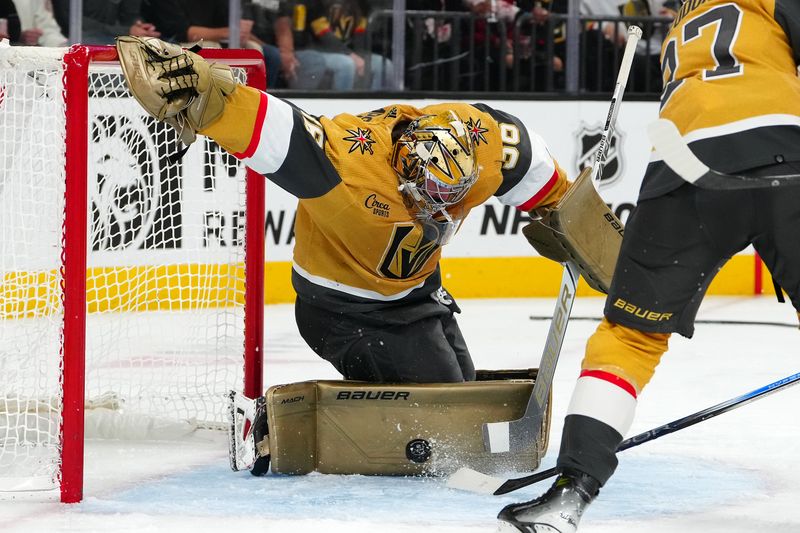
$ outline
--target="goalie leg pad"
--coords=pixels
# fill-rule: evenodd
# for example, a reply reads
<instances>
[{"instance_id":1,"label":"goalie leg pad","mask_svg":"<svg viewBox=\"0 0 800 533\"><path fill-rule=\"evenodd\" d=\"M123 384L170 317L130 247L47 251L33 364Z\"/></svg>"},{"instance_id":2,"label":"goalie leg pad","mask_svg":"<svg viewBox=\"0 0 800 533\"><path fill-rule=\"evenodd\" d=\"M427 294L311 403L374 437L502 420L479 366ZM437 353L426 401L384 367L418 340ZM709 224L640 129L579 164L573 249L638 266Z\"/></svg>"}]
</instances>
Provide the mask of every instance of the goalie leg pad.
<instances>
[{"instance_id":1,"label":"goalie leg pad","mask_svg":"<svg viewBox=\"0 0 800 533\"><path fill-rule=\"evenodd\" d=\"M570 261L577 266L587 283L594 289L604 293L608 292L622 241L623 233L623 225L603 201L597 192L591 180L591 168L586 168L554 208L545 210L539 217L523 228L523 233L535 249L543 256L562 263Z\"/></svg>"},{"instance_id":2,"label":"goalie leg pad","mask_svg":"<svg viewBox=\"0 0 800 533\"><path fill-rule=\"evenodd\" d=\"M271 387L266 393L270 432L269 445L273 472L291 474L320 473L395 475L448 474L465 465L488 472L535 470L546 450L549 432L549 411L545 415L540 437L532 446L518 453L491 454L484 449L482 423L516 420L523 415L532 390L533 380L495 373L491 380L448 384L373 384L349 381L311 381Z\"/></svg>"}]
</instances>

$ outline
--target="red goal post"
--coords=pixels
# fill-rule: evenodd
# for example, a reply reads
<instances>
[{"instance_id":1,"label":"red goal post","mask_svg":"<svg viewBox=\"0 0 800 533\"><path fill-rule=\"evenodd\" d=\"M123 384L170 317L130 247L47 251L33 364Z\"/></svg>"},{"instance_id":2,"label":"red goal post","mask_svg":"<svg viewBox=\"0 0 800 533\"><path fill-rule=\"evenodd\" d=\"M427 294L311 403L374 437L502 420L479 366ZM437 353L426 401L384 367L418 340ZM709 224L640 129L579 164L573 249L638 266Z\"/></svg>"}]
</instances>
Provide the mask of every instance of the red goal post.
<instances>
[{"instance_id":1,"label":"red goal post","mask_svg":"<svg viewBox=\"0 0 800 533\"><path fill-rule=\"evenodd\" d=\"M250 397L261 395L264 285L264 177L236 163L212 142L199 137L180 162L169 159L181 147L174 133L145 114L124 87L114 47L74 46L68 49L0 48L0 211L0 317L0 491L60 490L61 502L80 502L83 490L84 423L87 409L165 418L206 427L223 427L227 388L241 389ZM248 50L205 49L201 56L231 65L240 82L265 90L265 66L260 52Z\"/></svg>"}]
</instances>

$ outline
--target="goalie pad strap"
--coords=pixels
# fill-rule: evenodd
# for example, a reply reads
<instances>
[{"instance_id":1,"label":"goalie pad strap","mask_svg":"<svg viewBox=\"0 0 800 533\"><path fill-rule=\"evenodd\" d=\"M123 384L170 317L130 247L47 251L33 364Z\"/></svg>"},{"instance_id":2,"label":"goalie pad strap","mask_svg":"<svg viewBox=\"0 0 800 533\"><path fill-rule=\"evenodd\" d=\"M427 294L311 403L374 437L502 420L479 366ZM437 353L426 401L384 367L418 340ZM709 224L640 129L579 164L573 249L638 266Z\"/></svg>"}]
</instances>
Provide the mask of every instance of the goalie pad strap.
<instances>
[{"instance_id":1,"label":"goalie pad strap","mask_svg":"<svg viewBox=\"0 0 800 533\"><path fill-rule=\"evenodd\" d=\"M604 293L608 292L622 241L623 227L621 223L600 197L591 180L591 168L585 168L576 181L554 207L535 214L536 218L529 224L523 228L523 233L534 248L543 256L561 263L569 261L575 264L586 281L594 289Z\"/></svg>"}]
</instances>

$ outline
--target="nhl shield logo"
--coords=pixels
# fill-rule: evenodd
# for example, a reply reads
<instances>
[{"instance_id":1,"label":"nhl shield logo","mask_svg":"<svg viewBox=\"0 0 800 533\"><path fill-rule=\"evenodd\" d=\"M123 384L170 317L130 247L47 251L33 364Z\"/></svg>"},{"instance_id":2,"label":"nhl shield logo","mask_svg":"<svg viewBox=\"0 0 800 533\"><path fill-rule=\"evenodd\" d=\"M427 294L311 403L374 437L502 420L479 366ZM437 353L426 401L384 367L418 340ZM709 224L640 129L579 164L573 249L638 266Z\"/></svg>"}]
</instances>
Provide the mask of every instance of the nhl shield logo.
<instances>
[{"instance_id":1,"label":"nhl shield logo","mask_svg":"<svg viewBox=\"0 0 800 533\"><path fill-rule=\"evenodd\" d=\"M577 143L576 167L580 173L584 168L593 166L597 151L600 147L600 141L602 136L603 124L588 125L582 122L575 135ZM620 178L623 172L623 162L621 152L624 137L621 132L614 130L611 136L599 185L610 185Z\"/></svg>"}]
</instances>

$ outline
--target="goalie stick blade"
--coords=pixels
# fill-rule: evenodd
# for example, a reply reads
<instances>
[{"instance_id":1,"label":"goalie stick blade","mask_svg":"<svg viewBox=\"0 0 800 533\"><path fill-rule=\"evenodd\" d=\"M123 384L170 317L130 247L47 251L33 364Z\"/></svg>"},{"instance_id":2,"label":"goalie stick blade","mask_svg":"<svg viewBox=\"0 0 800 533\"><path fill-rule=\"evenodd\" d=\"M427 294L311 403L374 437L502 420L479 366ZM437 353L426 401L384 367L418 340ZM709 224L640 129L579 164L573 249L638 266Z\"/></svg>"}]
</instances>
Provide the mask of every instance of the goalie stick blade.
<instances>
[{"instance_id":1,"label":"goalie stick blade","mask_svg":"<svg viewBox=\"0 0 800 533\"><path fill-rule=\"evenodd\" d=\"M559 473L555 467L543 471L517 478L502 479L485 474L466 467L462 467L451 475L446 482L446 487L479 494L502 495L553 477Z\"/></svg>"},{"instance_id":2,"label":"goalie stick blade","mask_svg":"<svg viewBox=\"0 0 800 533\"><path fill-rule=\"evenodd\" d=\"M446 484L448 488L489 495L494 494L505 482L505 480L487 475L467 467L462 467L448 477Z\"/></svg>"},{"instance_id":3,"label":"goalie stick blade","mask_svg":"<svg viewBox=\"0 0 800 533\"><path fill-rule=\"evenodd\" d=\"M785 185L800 185L800 174L792 174L766 177L760 178L741 175L722 173L709 168L691 150L678 129L674 123L666 119L659 119L648 125L647 130L651 142L666 165L687 182L703 188L728 190L758 188L767 188Z\"/></svg>"}]
</instances>

